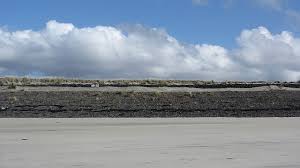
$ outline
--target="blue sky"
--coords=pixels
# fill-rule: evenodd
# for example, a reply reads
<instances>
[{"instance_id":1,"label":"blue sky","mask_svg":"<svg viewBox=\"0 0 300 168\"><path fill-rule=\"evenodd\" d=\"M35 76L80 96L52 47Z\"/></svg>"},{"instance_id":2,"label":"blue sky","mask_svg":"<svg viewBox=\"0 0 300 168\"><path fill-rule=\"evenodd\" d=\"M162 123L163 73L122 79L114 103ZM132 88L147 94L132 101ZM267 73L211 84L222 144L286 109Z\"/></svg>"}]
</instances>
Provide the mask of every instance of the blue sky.
<instances>
[{"instance_id":1,"label":"blue sky","mask_svg":"<svg viewBox=\"0 0 300 168\"><path fill-rule=\"evenodd\" d=\"M296 0L126 0L0 0L0 76L16 75L21 76L54 76L84 78L111 79L143 79L147 78L170 79L230 80L281 80L296 81L300 79L300 1Z\"/></svg>"},{"instance_id":2,"label":"blue sky","mask_svg":"<svg viewBox=\"0 0 300 168\"><path fill-rule=\"evenodd\" d=\"M197 4L191 0L129 0L127 1L121 0L43 0L1 0L0 13L0 25L5 26L12 30L25 29L41 29L48 20L56 20L60 22L70 22L77 26L81 27L101 25L114 26L125 24L140 24L150 27L157 27L166 29L168 33L180 40L187 43L201 43L218 44L227 47L233 47L235 44L235 38L240 34L241 30L255 28L259 26L265 26L272 32L277 33L283 30L290 30L297 34L299 30L294 28L286 15L273 9L269 6L264 6L251 0L239 1L213 0L206 3ZM296 10L300 11L300 1L296 0L290 0L282 3L284 8Z\"/></svg>"}]
</instances>

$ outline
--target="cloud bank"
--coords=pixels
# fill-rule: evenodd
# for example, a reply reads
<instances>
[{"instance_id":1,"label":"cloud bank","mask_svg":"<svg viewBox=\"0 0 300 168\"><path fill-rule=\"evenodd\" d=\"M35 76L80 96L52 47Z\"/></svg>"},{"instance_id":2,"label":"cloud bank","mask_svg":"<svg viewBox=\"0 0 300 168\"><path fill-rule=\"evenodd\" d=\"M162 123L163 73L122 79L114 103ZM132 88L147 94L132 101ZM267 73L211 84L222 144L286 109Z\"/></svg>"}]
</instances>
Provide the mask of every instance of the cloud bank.
<instances>
[{"instance_id":1,"label":"cloud bank","mask_svg":"<svg viewBox=\"0 0 300 168\"><path fill-rule=\"evenodd\" d=\"M39 31L27 30L13 31L13 32L0 28L0 75L9 75L54 76L84 78L120 79L143 79L148 78L171 79L228 80L284 80L295 81L300 79L300 39L285 31L279 34L273 34L263 27L250 30L243 30L237 40L238 47L232 50L227 49L221 46L206 44L186 44L182 43L171 36L164 30L155 28L146 28L140 25L123 28L100 26L94 27L78 28L71 24L67 23L61 23L54 21L49 21L44 29Z\"/></svg>"}]
</instances>

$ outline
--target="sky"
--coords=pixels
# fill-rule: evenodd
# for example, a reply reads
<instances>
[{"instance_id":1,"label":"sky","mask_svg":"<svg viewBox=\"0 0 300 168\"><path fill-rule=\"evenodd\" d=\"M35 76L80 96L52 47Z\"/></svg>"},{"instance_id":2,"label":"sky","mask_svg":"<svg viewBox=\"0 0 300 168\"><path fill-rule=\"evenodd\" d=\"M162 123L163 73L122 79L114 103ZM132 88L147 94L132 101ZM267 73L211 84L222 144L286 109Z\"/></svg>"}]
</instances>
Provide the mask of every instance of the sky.
<instances>
[{"instance_id":1,"label":"sky","mask_svg":"<svg viewBox=\"0 0 300 168\"><path fill-rule=\"evenodd\" d=\"M296 0L173 0L127 0L80 0L76 1L70 0L0 0L0 76L30 76L35 77L48 76L78 78L109 79L182 79L207 80L267 80L296 81L300 79L300 1Z\"/></svg>"}]
</instances>

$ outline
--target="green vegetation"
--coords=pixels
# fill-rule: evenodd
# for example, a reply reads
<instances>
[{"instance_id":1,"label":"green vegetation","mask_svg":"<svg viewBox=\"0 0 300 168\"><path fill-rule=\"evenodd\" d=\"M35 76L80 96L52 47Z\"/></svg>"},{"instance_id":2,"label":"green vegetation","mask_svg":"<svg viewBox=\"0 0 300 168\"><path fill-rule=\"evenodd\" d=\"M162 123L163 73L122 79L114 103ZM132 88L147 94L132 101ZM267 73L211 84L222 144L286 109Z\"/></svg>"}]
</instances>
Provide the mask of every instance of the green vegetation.
<instances>
[{"instance_id":1,"label":"green vegetation","mask_svg":"<svg viewBox=\"0 0 300 168\"><path fill-rule=\"evenodd\" d=\"M11 96L13 97L9 97L9 101L12 102L16 102L18 100L16 96Z\"/></svg>"},{"instance_id":2,"label":"green vegetation","mask_svg":"<svg viewBox=\"0 0 300 168\"><path fill-rule=\"evenodd\" d=\"M16 89L16 85L13 83L12 83L8 85L8 89Z\"/></svg>"},{"instance_id":3,"label":"green vegetation","mask_svg":"<svg viewBox=\"0 0 300 168\"><path fill-rule=\"evenodd\" d=\"M157 97L161 96L162 94L162 92L155 91L154 93L153 91L153 95Z\"/></svg>"},{"instance_id":4,"label":"green vegetation","mask_svg":"<svg viewBox=\"0 0 300 168\"><path fill-rule=\"evenodd\" d=\"M298 87L300 87L300 81L296 82L287 82L273 81L275 82L257 81L244 82L238 81L227 81L219 82L211 80L212 81L192 80L149 80L151 79L143 80L87 80L79 79L57 78L29 78L25 77L21 78L13 77L0 77L0 86L8 86L12 85L21 86L58 86L91 87L114 86L124 87L131 86L159 87L192 87L207 88L214 87L218 88L225 87L252 87L270 85Z\"/></svg>"}]
</instances>

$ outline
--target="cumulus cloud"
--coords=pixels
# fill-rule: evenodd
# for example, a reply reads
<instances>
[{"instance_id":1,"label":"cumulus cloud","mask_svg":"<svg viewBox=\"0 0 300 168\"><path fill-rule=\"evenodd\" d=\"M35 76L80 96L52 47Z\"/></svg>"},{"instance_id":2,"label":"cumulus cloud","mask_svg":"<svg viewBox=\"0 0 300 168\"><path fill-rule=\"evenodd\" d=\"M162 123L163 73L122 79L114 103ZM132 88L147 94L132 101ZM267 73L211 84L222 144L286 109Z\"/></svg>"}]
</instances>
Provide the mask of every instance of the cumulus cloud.
<instances>
[{"instance_id":1,"label":"cumulus cloud","mask_svg":"<svg viewBox=\"0 0 300 168\"><path fill-rule=\"evenodd\" d=\"M94 27L78 28L71 24L49 21L44 29L39 31L27 30L15 31L11 32L0 28L0 75L26 75L55 76L87 78L120 79L120 78L131 79L157 78L164 79L190 79L213 80L300 80L300 39L295 37L290 32L284 32L274 35L265 28L261 27L250 30L244 30L238 38L238 45L240 46L233 50L229 50L221 46L206 44L184 44L180 42L163 30L155 28L146 28L140 25L124 28L101 26Z\"/></svg>"},{"instance_id":2,"label":"cumulus cloud","mask_svg":"<svg viewBox=\"0 0 300 168\"><path fill-rule=\"evenodd\" d=\"M263 79L277 79L294 80L298 80L300 76L300 38L294 38L292 34L289 32L284 31L280 34L272 35L267 29L263 27L258 27L260 28L249 30L244 30L238 39L238 43L240 47L236 52L237 59L243 67L254 68L256 72L257 77Z\"/></svg>"}]
</instances>

